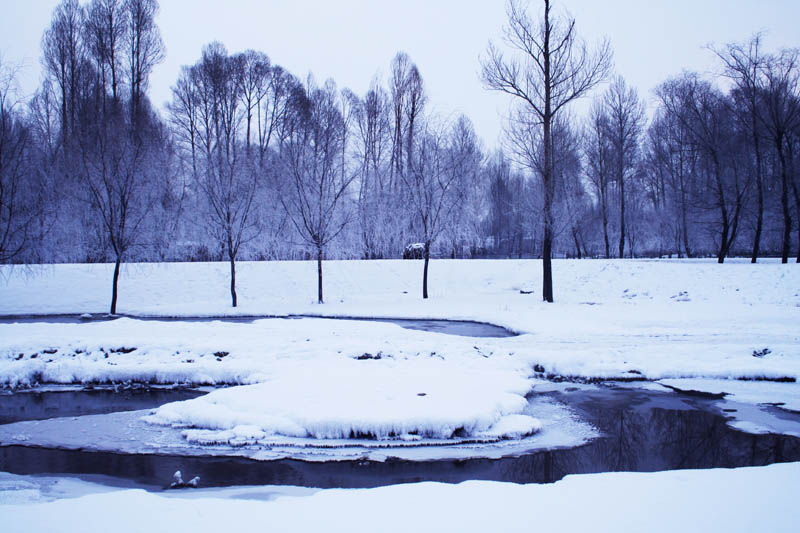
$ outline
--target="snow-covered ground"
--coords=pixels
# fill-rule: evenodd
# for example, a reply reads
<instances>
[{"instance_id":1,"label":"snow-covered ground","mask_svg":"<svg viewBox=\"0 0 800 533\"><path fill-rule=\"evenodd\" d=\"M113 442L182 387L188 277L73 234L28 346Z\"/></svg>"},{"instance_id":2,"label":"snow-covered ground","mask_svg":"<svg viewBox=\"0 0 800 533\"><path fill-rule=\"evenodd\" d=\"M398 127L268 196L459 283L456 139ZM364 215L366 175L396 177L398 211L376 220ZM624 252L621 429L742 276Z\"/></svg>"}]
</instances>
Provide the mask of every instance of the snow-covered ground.
<instances>
[{"instance_id":1,"label":"snow-covered ground","mask_svg":"<svg viewBox=\"0 0 800 533\"><path fill-rule=\"evenodd\" d=\"M472 481L455 485L424 483L392 486L362 490L295 490L267 488L203 489L153 494L142 490L115 490L69 480L0 474L0 508L4 533L71 530L84 532L173 531L213 532L224 531L400 531L511 531L552 530L556 531L741 532L766 531L773 533L796 531L800 513L795 500L800 486L800 462L755 468L673 471L643 474L627 473L569 476L553 484L533 485ZM64 498L65 492L81 497Z\"/></svg>"},{"instance_id":2,"label":"snow-covered ground","mask_svg":"<svg viewBox=\"0 0 800 533\"><path fill-rule=\"evenodd\" d=\"M161 407L148 419L153 423L186 428L185 439L198 442L258 441L271 436L326 438L368 437L381 439L518 438L540 430L540 421L523 412L535 372L546 377L655 379L698 378L796 379L800 372L800 271L795 265L734 263L720 265L706 261L555 261L557 304L543 304L536 294L539 261L442 261L432 263L430 300L423 301L417 293L421 264L416 261L358 261L325 263L327 304L313 304L314 270L308 262L243 263L239 269L240 308L228 307L225 264L128 265L120 281L120 311L135 315L267 315L312 314L335 316L473 319L503 325L523 334L513 338L481 339L407 330L392 324L357 321L267 319L250 323L156 322L124 318L109 322L0 324L0 383L12 387L44 383L80 383L137 382L248 385ZM56 265L4 271L0 314L99 313L107 306L109 265ZM720 387L736 387L738 400L779 403L796 408L799 384L758 388L758 395L741 392L753 385L725 381Z\"/></svg>"},{"instance_id":3,"label":"snow-covered ground","mask_svg":"<svg viewBox=\"0 0 800 533\"><path fill-rule=\"evenodd\" d=\"M155 322L124 318L107 322L71 323L0 323L0 384L9 388L46 383L174 383L238 385L197 399L165 405L145 416L131 413L142 433L168 434L188 447L253 444L295 439L334 443L352 437L409 448L420 440L494 442L502 454L506 443L536 441L555 446L580 443L594 434L551 405L527 403L525 393L549 388L542 379L624 378L658 380L674 388L727 394L736 405L772 403L797 411L800 384L738 380L800 378L800 267L775 263L688 261L555 261L555 305L539 301L539 261L436 261L431 264L430 300L420 299L421 263L417 261L325 262L326 305L315 305L315 264L308 262L242 263L238 270L239 309L229 308L226 264L128 265L120 281L119 311L130 315L193 316L310 314L329 316L443 318L492 322L522 334L511 338L474 338L407 330L393 324L359 321L267 319L250 322ZM267 489L247 489L238 498L218 492L158 494L134 491L65 490L79 499L48 501L38 478L2 478L0 499L18 503L1 507L5 530L42 530L74 520L85 530L131 529L173 530L178 526L201 531L257 525L279 530L439 529L502 530L568 525L572 529L740 531L795 529L798 515L790 496L797 492L800 466L793 464L751 469L572 476L553 485L531 487L476 481L453 486L428 483L359 491L327 491L258 502ZM106 312L112 271L109 265L61 265L1 271L0 315ZM55 425L71 421L26 423L44 446ZM738 422L740 428L762 433L770 425ZM407 520L385 520L407 506L411 510ZM152 511L134 521L126 516L144 506Z\"/></svg>"},{"instance_id":4,"label":"snow-covered ground","mask_svg":"<svg viewBox=\"0 0 800 533\"><path fill-rule=\"evenodd\" d=\"M268 315L311 314L336 316L468 319L491 322L525 334L511 339L467 339L409 331L387 324L314 321L198 324L137 322L131 320L86 324L0 324L0 381L9 385L38 378L54 382L141 379L158 382L251 383L265 381L277 365L326 359L351 365L353 356L384 354L383 360L358 361L357 368L390 366L412 357L417 364L434 358L464 370L463 380L474 366L480 374L487 368L523 374L533 365L540 364L548 375L639 378L796 378L800 371L800 269L795 264L730 262L720 266L711 261L641 261L567 260L554 262L556 304L544 304L539 297L540 262L532 260L471 261L436 260L431 264L431 299L424 301L419 296L421 269L420 261L357 261L325 263L326 305L315 305L315 265L311 262L241 263L237 276L241 307L229 307L227 265L202 263L127 265L121 278L119 312L137 315ZM110 265L55 265L2 271L0 314L103 313L107 307L111 274ZM30 354L55 348L60 352L31 359ZM132 354L108 353L119 347L137 347ZM522 389L519 380L502 388L514 393ZM222 351L231 353L219 362L211 354Z\"/></svg>"}]
</instances>

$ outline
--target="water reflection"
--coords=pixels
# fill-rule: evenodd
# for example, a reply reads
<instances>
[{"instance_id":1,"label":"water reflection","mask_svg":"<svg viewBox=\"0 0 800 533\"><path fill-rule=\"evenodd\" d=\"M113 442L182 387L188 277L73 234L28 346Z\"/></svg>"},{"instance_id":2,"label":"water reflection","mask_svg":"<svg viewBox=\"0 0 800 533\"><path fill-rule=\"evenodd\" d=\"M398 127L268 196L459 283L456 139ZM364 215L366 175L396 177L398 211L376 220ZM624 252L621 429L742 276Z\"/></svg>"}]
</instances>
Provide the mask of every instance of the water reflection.
<instances>
[{"instance_id":1,"label":"water reflection","mask_svg":"<svg viewBox=\"0 0 800 533\"><path fill-rule=\"evenodd\" d=\"M572 449L543 452L523 457L501 460L505 465L504 473L508 481L527 482L553 482L568 474L620 471L650 472L664 470L754 466L760 466L780 462L800 460L800 438L772 434L756 435L744 433L730 428L722 416L714 412L710 402L699 400L685 400L673 395L625 391L601 391L596 393L576 394L571 397L561 394L554 395L573 406L600 430L603 436L583 446Z\"/></svg>"},{"instance_id":2,"label":"water reflection","mask_svg":"<svg viewBox=\"0 0 800 533\"><path fill-rule=\"evenodd\" d=\"M133 485L148 488L169 486L174 471L180 470L188 477L200 476L202 486L281 484L317 487L372 487L390 484L426 481L456 482L477 479L523 483L556 481L569 474L621 471L643 472L675 469L759 466L779 462L800 460L800 438L772 434L754 435L731 429L709 400L683 398L675 394L600 388L581 391L548 393L552 400L566 403L601 431L602 437L580 447L542 451L521 456L496 459L417 461L404 460L307 462L296 460L257 461L233 457L188 457L57 450L20 446L0 447L0 470L21 474L52 473L101 474L127 479Z\"/></svg>"},{"instance_id":3,"label":"water reflection","mask_svg":"<svg viewBox=\"0 0 800 533\"><path fill-rule=\"evenodd\" d=\"M99 414L154 408L166 403L194 398L205 393L196 390L181 388L162 389L158 388L135 388L124 390L103 389L87 390L27 391L12 393L0 393L0 425L27 420L41 420L50 418Z\"/></svg>"}]
</instances>

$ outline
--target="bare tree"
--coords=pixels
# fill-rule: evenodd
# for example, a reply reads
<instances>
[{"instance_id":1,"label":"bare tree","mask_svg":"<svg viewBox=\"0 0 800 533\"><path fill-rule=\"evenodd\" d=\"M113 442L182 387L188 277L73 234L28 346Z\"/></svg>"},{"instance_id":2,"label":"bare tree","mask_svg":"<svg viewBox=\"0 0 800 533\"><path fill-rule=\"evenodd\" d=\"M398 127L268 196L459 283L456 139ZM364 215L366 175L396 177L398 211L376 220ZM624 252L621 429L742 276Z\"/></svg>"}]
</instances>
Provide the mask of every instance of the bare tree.
<instances>
[{"instance_id":1,"label":"bare tree","mask_svg":"<svg viewBox=\"0 0 800 533\"><path fill-rule=\"evenodd\" d=\"M410 170L413 163L413 156L412 152L414 147L415 137L427 98L425 94L422 78L416 66L412 63L408 71L408 75L405 83L406 91L404 103L404 111L406 119L406 146L407 168Z\"/></svg>"},{"instance_id":2,"label":"bare tree","mask_svg":"<svg viewBox=\"0 0 800 533\"><path fill-rule=\"evenodd\" d=\"M140 243L148 217L156 201L152 194L158 189L154 186L154 165L150 158L155 144L149 135L143 135L144 129L137 133L133 132L132 125L121 112L112 116L103 116L83 123L78 138L80 161L77 170L88 192L87 200L99 220L98 236L103 246L111 249L115 261L110 309L111 314L116 314L120 267L130 249Z\"/></svg>"},{"instance_id":3,"label":"bare tree","mask_svg":"<svg viewBox=\"0 0 800 533\"><path fill-rule=\"evenodd\" d=\"M542 172L544 207L542 214L543 228L543 300L553 302L552 270L551 261L554 225L553 210L554 194L552 140L551 128L554 120L567 105L585 94L607 76L611 62L611 52L608 42L603 42L595 53L591 53L583 41L579 39L575 31L575 22L573 18L552 16L550 0L543 0L544 11L540 20L532 19L523 5L518 0L510 0L508 6L508 24L504 29L504 39L514 55L507 57L491 42L486 56L482 62L481 76L485 87L514 96L520 104L519 112L530 116L521 122L526 130L532 123L542 128L543 167Z\"/></svg>"},{"instance_id":4,"label":"bare tree","mask_svg":"<svg viewBox=\"0 0 800 533\"><path fill-rule=\"evenodd\" d=\"M770 58L765 70L766 88L764 95L764 111L762 120L778 156L779 164L781 195L781 205L784 222L782 252L781 251L782 263L787 263L790 247L790 237L792 222L789 200L789 188L793 178L791 174L792 168L787 157L787 138L794 129L800 125L800 74L800 49L784 50Z\"/></svg>"},{"instance_id":5,"label":"bare tree","mask_svg":"<svg viewBox=\"0 0 800 533\"><path fill-rule=\"evenodd\" d=\"M610 258L610 247L608 226L609 222L609 186L611 179L612 161L610 141L608 137L609 131L608 123L609 119L605 109L600 101L596 101L590 111L589 123L584 134L584 151L586 159L586 171L594 193L600 207L600 213L602 225L605 257Z\"/></svg>"},{"instance_id":6,"label":"bare tree","mask_svg":"<svg viewBox=\"0 0 800 533\"><path fill-rule=\"evenodd\" d=\"M400 51L392 60L391 69L390 92L393 124L392 135L391 166L390 164L392 187L398 182L394 179L396 175L398 180L404 169L405 160L404 155L404 149L407 145L406 132L411 130L407 127L406 114L407 106L406 102L409 89L409 77L413 64L407 54Z\"/></svg>"},{"instance_id":7,"label":"bare tree","mask_svg":"<svg viewBox=\"0 0 800 533\"><path fill-rule=\"evenodd\" d=\"M31 169L29 155L31 141L29 129L25 124L16 99L14 87L16 75L16 70L4 64L0 57L0 263L9 262L21 254L28 244L30 228L36 215L29 185Z\"/></svg>"},{"instance_id":8,"label":"bare tree","mask_svg":"<svg viewBox=\"0 0 800 533\"><path fill-rule=\"evenodd\" d=\"M798 221L800 222L800 172L798 155L800 155L800 124L798 124L790 133L787 139L787 156L792 169L792 176L791 185L795 201L795 208ZM800 223L798 223L796 229L797 229L798 245L796 262L800 264Z\"/></svg>"},{"instance_id":9,"label":"bare tree","mask_svg":"<svg viewBox=\"0 0 800 533\"><path fill-rule=\"evenodd\" d=\"M46 72L58 88L61 108L61 118L60 125L63 145L67 144L77 119L79 92L80 71L83 60L84 50L80 36L84 25L84 12L77 0L63 0L54 11L50 27L45 31L42 41L43 58L42 62Z\"/></svg>"},{"instance_id":10,"label":"bare tree","mask_svg":"<svg viewBox=\"0 0 800 533\"><path fill-rule=\"evenodd\" d=\"M739 139L735 130L731 107L722 93L715 89L707 82L690 73L684 73L681 77L667 81L658 88L657 93L666 112L677 119L689 133L688 141L700 154L699 168L705 176L700 185L709 199L705 205L712 210L718 210L718 244L717 259L721 264L730 252L736 238L749 180L747 176L741 176L741 165L736 160L737 152L736 143Z\"/></svg>"},{"instance_id":11,"label":"bare tree","mask_svg":"<svg viewBox=\"0 0 800 533\"><path fill-rule=\"evenodd\" d=\"M199 133L200 123L200 99L198 75L199 69L188 66L182 66L178 79L172 89L172 101L167 103L167 108L174 138L182 146L188 149L191 161L192 176L196 178L198 171L198 156L200 137Z\"/></svg>"},{"instance_id":12,"label":"bare tree","mask_svg":"<svg viewBox=\"0 0 800 533\"><path fill-rule=\"evenodd\" d=\"M575 248L575 255L579 258L585 254L585 246L583 242L583 229L581 225L587 210L587 196L581 179L583 171L580 149L580 141L573 125L569 114L565 113L560 115L553 125L552 133L553 151L553 167L555 190L554 218L556 222L554 236L567 235ZM544 161L540 159L539 166L543 165Z\"/></svg>"},{"instance_id":13,"label":"bare tree","mask_svg":"<svg viewBox=\"0 0 800 533\"><path fill-rule=\"evenodd\" d=\"M623 78L618 76L611 85L605 95L603 102L607 112L607 126L609 130L609 139L612 150L614 177L618 188L620 225L619 226L619 257L623 259L624 255L626 228L626 183L637 167L641 133L644 127L645 117L644 104L639 98L634 88L628 87Z\"/></svg>"},{"instance_id":14,"label":"bare tree","mask_svg":"<svg viewBox=\"0 0 800 533\"><path fill-rule=\"evenodd\" d=\"M648 132L646 140L645 157L650 176L654 182L649 189L654 207L661 215L661 223L667 235L666 239L680 258L684 253L688 257L693 257L693 246L690 241L691 230L690 208L698 156L697 151L690 141L690 133L681 120L662 109L657 112Z\"/></svg>"},{"instance_id":15,"label":"bare tree","mask_svg":"<svg viewBox=\"0 0 800 533\"><path fill-rule=\"evenodd\" d=\"M29 117L33 128L37 131L38 142L40 149L47 153L49 159L54 159L59 143L59 106L53 86L49 79L45 78L41 86L34 94L29 103Z\"/></svg>"},{"instance_id":16,"label":"bare tree","mask_svg":"<svg viewBox=\"0 0 800 533\"><path fill-rule=\"evenodd\" d=\"M762 111L760 101L764 86L764 70L766 58L761 52L761 36L757 33L746 44L728 44L724 50L713 49L714 53L721 59L725 67L725 75L733 81L738 89L735 96L740 100L741 104L735 108L740 111L740 118L749 130L755 159L755 169L757 196L756 224L751 257L751 262L756 263L760 249L761 237L763 229L764 207L764 188L760 122L759 115Z\"/></svg>"},{"instance_id":17,"label":"bare tree","mask_svg":"<svg viewBox=\"0 0 800 533\"><path fill-rule=\"evenodd\" d=\"M125 19L128 25L126 35L127 39L125 51L127 62L131 112L131 117L138 117L141 110L143 96L145 95L152 70L157 64L164 60L165 50L155 18L158 12L159 6L157 0L124 0Z\"/></svg>"},{"instance_id":18,"label":"bare tree","mask_svg":"<svg viewBox=\"0 0 800 533\"><path fill-rule=\"evenodd\" d=\"M454 134L443 127L437 127L429 123L421 133L411 152L412 156L409 166L400 176L408 193L412 209L422 234L424 267L423 272L423 299L428 299L428 273L431 246L442 232L457 201L454 184L463 175L459 172L463 159L467 158L472 147L458 145L458 129Z\"/></svg>"},{"instance_id":19,"label":"bare tree","mask_svg":"<svg viewBox=\"0 0 800 533\"><path fill-rule=\"evenodd\" d=\"M248 50L234 56L236 83L239 97L244 108L246 125L245 140L247 153L250 154L251 136L251 127L254 111L258 111L262 100L267 95L271 74L271 67L269 58L265 53Z\"/></svg>"},{"instance_id":20,"label":"bare tree","mask_svg":"<svg viewBox=\"0 0 800 533\"><path fill-rule=\"evenodd\" d=\"M488 212L487 229L493 240L492 246L496 252L506 253L509 258L515 253L515 246L518 257L522 257L526 226L523 212L530 209L527 201L530 195L530 185L519 172L514 172L511 163L501 151L488 161L485 171L489 181L488 192Z\"/></svg>"},{"instance_id":21,"label":"bare tree","mask_svg":"<svg viewBox=\"0 0 800 533\"><path fill-rule=\"evenodd\" d=\"M259 157L262 162L267 158L270 149L276 146L278 152L289 133L291 121L289 117L293 103L296 99L301 98L304 92L302 85L296 77L278 65L271 65L264 89L265 93L259 101L256 111L257 112Z\"/></svg>"},{"instance_id":22,"label":"bare tree","mask_svg":"<svg viewBox=\"0 0 800 533\"><path fill-rule=\"evenodd\" d=\"M377 79L373 79L369 90L363 99L356 102L354 109L355 151L359 166L358 183L358 217L363 259L384 258L391 252L396 219L393 207L394 196L389 189L391 134L390 104L387 93L379 84Z\"/></svg>"},{"instance_id":23,"label":"bare tree","mask_svg":"<svg viewBox=\"0 0 800 533\"><path fill-rule=\"evenodd\" d=\"M456 176L452 189L451 198L454 203L444 227L443 237L449 241L449 250L451 258L471 256L471 251L482 244L477 237L482 216L486 209L486 188L482 171L483 157L480 144L472 123L466 116L461 115L453 123L450 134L450 155L453 167L452 171Z\"/></svg>"},{"instance_id":24,"label":"bare tree","mask_svg":"<svg viewBox=\"0 0 800 533\"><path fill-rule=\"evenodd\" d=\"M319 89L309 77L305 98L294 100L289 127L290 133L283 145L280 154L283 167L288 177L285 183L280 183L279 194L282 205L301 239L316 252L318 280L318 303L323 303L323 287L322 264L325 249L342 231L349 221L348 213L342 213L340 209L356 173L341 168L342 162L341 156L345 124L337 101L338 93L334 83L329 81Z\"/></svg>"},{"instance_id":25,"label":"bare tree","mask_svg":"<svg viewBox=\"0 0 800 533\"><path fill-rule=\"evenodd\" d=\"M128 14L124 9L123 0L92 0L87 8L85 23L86 30L84 39L87 44L88 52L94 60L102 89L103 102L104 108L106 95L110 92L111 100L116 104L120 98L119 85L121 78L121 72L122 50L128 29L128 24L126 18Z\"/></svg>"},{"instance_id":26,"label":"bare tree","mask_svg":"<svg viewBox=\"0 0 800 533\"><path fill-rule=\"evenodd\" d=\"M227 50L219 43L213 43L204 48L200 62L193 67L196 96L196 124L202 162L197 181L204 198L207 210L206 227L216 242L220 244L230 264L230 293L233 308L239 305L236 290L236 260L242 245L257 237L257 222L255 214L255 202L260 180L260 172L243 149L240 129L242 114L235 60L227 55Z\"/></svg>"}]
</instances>

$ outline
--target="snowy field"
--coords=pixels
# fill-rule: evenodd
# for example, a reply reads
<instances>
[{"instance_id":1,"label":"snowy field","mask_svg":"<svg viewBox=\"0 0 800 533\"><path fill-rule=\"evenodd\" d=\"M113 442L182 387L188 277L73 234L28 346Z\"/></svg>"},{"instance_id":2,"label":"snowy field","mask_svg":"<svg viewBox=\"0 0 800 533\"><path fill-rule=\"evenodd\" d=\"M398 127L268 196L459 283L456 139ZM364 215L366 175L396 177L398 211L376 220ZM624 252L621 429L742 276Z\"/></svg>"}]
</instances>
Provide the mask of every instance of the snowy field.
<instances>
[{"instance_id":1,"label":"snowy field","mask_svg":"<svg viewBox=\"0 0 800 533\"><path fill-rule=\"evenodd\" d=\"M227 264L127 265L120 280L119 312L130 316L111 321L78 323L0 322L0 386L13 388L52 384L156 383L161 384L232 385L196 399L173 403L134 417L144 431L175 434L187 446L237 446L302 439L333 443L348 439L410 448L419 443L509 443L540 439L546 444L576 445L594 436L589 427L559 435L570 415L530 406L525 396L548 388L548 380L630 379L655 381L644 386L722 394L741 404L774 404L800 412L800 315L800 268L793 264L695 261L554 261L556 304L541 303L539 261L435 261L431 262L430 300L421 300L421 261L325 262L325 304L317 305L314 262L242 263L237 274L240 308L229 307ZM20 505L0 506L0 514L12 518L8 531L48 529L48 516L80 517L91 508L123 513L144 505L153 510L147 529L171 531L176 523L202 531L231 525L250 527L259 517L279 530L317 530L324 519L326 529L358 530L376 522L398 530L410 527L408 521L385 521L399 503L411 505L426 529L529 528L532 505L546 510L534 522L603 529L603 516L614 530L624 515L624 530L783 531L799 516L785 495L798 493L798 464L752 469L574 476L550 486L519 486L475 481L455 486L424 484L359 491L327 491L266 502L243 501L205 492L182 498L134 491L93 494L77 499L37 503L36 478L19 478L0 492L8 502L24 493L12 487L32 486ZM58 265L1 271L0 315L105 313L110 295L110 265ZM255 320L251 322L138 321L134 316L298 315L340 317L396 317L474 320L501 325L521 335L504 338L476 338L410 330L388 323L317 318ZM85 530L99 530L109 518L93 511ZM486 510L480 517L462 513L466 507ZM347 518L358 508L360 518L355 524ZM113 522L127 528L130 522L118 517ZM578 502L585 513L568 512Z\"/></svg>"},{"instance_id":2,"label":"snowy field","mask_svg":"<svg viewBox=\"0 0 800 533\"><path fill-rule=\"evenodd\" d=\"M240 307L230 306L226 263L126 265L120 281L119 312L133 315L168 316L276 315L307 314L325 316L438 318L485 321L525 333L517 338L472 340L432 334L418 334L387 324L310 321L245 324L162 324L120 320L104 324L0 324L0 348L4 364L0 378L7 385L41 371L46 382L141 378L161 382L252 383L264 380L256 373L270 370L275 359L321 358L348 359L355 355L386 353L395 357L372 365L384 365L413 353L443 360L457 356L486 358L499 370L524 368L539 363L547 374L584 377L713 378L789 378L800 376L800 270L795 264L697 261L569 260L554 262L555 305L540 302L540 262L523 260L481 261L436 260L431 263L430 300L420 299L421 261L333 261L324 263L326 304L317 306L314 262L241 263L237 275ZM0 315L105 313L110 295L111 265L55 265L2 271ZM31 367L28 353L58 347L51 369L40 360ZM97 348L138 347L132 354L109 354L106 361L94 361ZM217 350L231 353L219 365L209 355ZM180 357L163 358L166 351L180 352ZM72 357L72 348L83 349L82 357ZM20 353L26 354L22 361L8 365ZM192 359L193 363L167 364Z\"/></svg>"},{"instance_id":3,"label":"snowy field","mask_svg":"<svg viewBox=\"0 0 800 533\"><path fill-rule=\"evenodd\" d=\"M797 383L743 383L732 379L796 379L800 374L800 272L796 265L733 263L720 265L707 261L555 261L556 304L544 304L538 296L539 261L437 261L431 264L431 298L425 302L419 295L420 261L362 261L325 263L327 304L316 305L313 262L243 263L239 268L240 308L228 307L226 264L127 265L120 281L120 311L129 315L192 316L313 314L331 316L474 319L501 325L522 334L516 337L481 339L407 330L394 324L316 319L258 320L251 323L155 322L123 318L105 323L0 323L0 383L9 388L39 383L113 383L133 382L247 386L216 391L202 398L163 406L147 419L154 424L186 428L185 439L198 442L258 441L270 436L328 439L367 437L403 441L456 438L491 439L518 438L538 432L541 422L523 411L536 377L651 379L693 379L692 388L735 393L740 401L776 403L800 411ZM101 313L107 304L110 265L57 265L5 271L1 314Z\"/></svg>"}]
</instances>

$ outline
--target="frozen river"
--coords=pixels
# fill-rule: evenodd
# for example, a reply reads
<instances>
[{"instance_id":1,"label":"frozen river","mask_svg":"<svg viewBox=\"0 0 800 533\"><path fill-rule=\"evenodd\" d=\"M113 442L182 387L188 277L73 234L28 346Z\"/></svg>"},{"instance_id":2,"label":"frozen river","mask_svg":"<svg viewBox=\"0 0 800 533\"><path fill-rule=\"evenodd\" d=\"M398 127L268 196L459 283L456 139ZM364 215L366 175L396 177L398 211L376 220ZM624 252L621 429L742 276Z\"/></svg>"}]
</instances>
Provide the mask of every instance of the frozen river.
<instances>
[{"instance_id":1,"label":"frozen river","mask_svg":"<svg viewBox=\"0 0 800 533\"><path fill-rule=\"evenodd\" d=\"M411 446L384 446L374 441L322 443L309 440L284 441L271 446L191 446L182 441L176 429L148 426L138 420L149 408L202 394L202 391L179 389L124 390L83 390L52 388L42 391L0 395L0 410L6 423L0 426L0 470L18 474L105 476L111 484L159 490L169 485L174 471L181 470L187 478L200 475L202 486L265 485L292 485L314 487L368 487L423 481L459 482L474 479L523 483L556 481L569 474L620 471L650 472L663 470L753 466L800 460L800 415L771 408L742 405L713 398L658 391L624 384L589 385L549 384L529 394L529 411L543 419L543 431L520 441L442 443L424 442ZM744 421L755 430L746 433L731 426Z\"/></svg>"}]
</instances>

